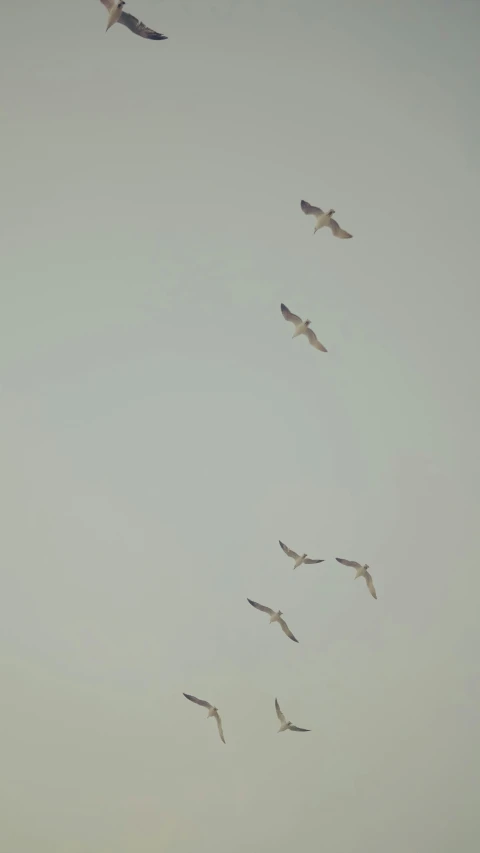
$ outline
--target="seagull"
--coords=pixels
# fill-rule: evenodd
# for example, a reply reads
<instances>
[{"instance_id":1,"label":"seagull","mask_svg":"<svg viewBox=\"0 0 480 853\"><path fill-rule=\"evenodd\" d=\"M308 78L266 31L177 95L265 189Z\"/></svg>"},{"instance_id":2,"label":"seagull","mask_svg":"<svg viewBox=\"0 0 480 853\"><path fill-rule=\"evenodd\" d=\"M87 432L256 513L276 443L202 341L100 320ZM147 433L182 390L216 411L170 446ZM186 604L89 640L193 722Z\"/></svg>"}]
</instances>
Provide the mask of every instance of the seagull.
<instances>
[{"instance_id":1,"label":"seagull","mask_svg":"<svg viewBox=\"0 0 480 853\"><path fill-rule=\"evenodd\" d=\"M318 230L327 225L331 230L334 236L343 239L351 238L353 235L341 228L338 223L332 217L336 210L331 209L325 212L320 208L311 205L307 202L303 200L301 202L301 208L305 214L310 215L310 214L316 216L316 222L313 234Z\"/></svg>"},{"instance_id":2,"label":"seagull","mask_svg":"<svg viewBox=\"0 0 480 853\"><path fill-rule=\"evenodd\" d=\"M293 568L296 569L303 564L313 564L325 561L321 559L317 560L312 559L307 557L307 554L300 555L290 549L283 543L279 539L279 543L282 549L287 556L295 560Z\"/></svg>"},{"instance_id":3,"label":"seagull","mask_svg":"<svg viewBox=\"0 0 480 853\"><path fill-rule=\"evenodd\" d=\"M284 633L292 640L297 643L299 642L292 633L288 627L285 621L281 618L283 614L280 610L276 612L270 608L262 605L247 598L247 601L254 607L264 612L269 614L270 618L270 623L277 622L279 623Z\"/></svg>"},{"instance_id":4,"label":"seagull","mask_svg":"<svg viewBox=\"0 0 480 853\"><path fill-rule=\"evenodd\" d=\"M168 37L151 29L132 15L122 11L125 4L125 0L100 0L106 8L109 14L106 32L117 22L124 25L130 29L133 33L145 38L152 40L166 40Z\"/></svg>"},{"instance_id":5,"label":"seagull","mask_svg":"<svg viewBox=\"0 0 480 853\"><path fill-rule=\"evenodd\" d=\"M351 561L346 559L336 558L337 561L342 564L356 569L356 574L355 579L361 576L365 578L367 586L372 596L377 600L377 597L372 578L368 570L369 567L368 564L362 565L355 561Z\"/></svg>"},{"instance_id":6,"label":"seagull","mask_svg":"<svg viewBox=\"0 0 480 853\"><path fill-rule=\"evenodd\" d=\"M210 704L210 703L204 700L199 699L189 694L183 693L184 696L191 701L197 704L205 707L209 709L208 712L207 718L215 717L217 723L219 734L221 739L224 744L226 743L224 737L221 719L218 713L218 709Z\"/></svg>"},{"instance_id":7,"label":"seagull","mask_svg":"<svg viewBox=\"0 0 480 853\"><path fill-rule=\"evenodd\" d=\"M322 352L327 352L326 348L319 342L315 334L311 328L309 328L311 321L309 320L302 321L300 317L290 312L285 304L281 303L281 311L286 321L290 321L296 326L296 330L291 339L303 334L307 337L311 345Z\"/></svg>"},{"instance_id":8,"label":"seagull","mask_svg":"<svg viewBox=\"0 0 480 853\"><path fill-rule=\"evenodd\" d=\"M295 726L289 721L287 721L284 715L281 710L277 699L275 699L275 707L278 718L281 724L279 729L277 733L283 732L287 730L298 732L306 732L311 730L306 729Z\"/></svg>"}]
</instances>

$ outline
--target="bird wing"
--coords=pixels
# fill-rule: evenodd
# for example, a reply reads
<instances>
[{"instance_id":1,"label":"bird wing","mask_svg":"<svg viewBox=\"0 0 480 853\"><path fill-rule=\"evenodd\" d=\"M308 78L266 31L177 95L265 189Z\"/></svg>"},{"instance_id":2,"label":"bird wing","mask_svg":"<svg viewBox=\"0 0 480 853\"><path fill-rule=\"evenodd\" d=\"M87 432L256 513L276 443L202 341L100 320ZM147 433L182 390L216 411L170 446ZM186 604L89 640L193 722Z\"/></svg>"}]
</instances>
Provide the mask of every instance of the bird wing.
<instances>
[{"instance_id":1,"label":"bird wing","mask_svg":"<svg viewBox=\"0 0 480 853\"><path fill-rule=\"evenodd\" d=\"M287 556L293 559L297 559L299 556L297 553L290 549L283 543L279 540L279 543L282 549Z\"/></svg>"},{"instance_id":2,"label":"bird wing","mask_svg":"<svg viewBox=\"0 0 480 853\"><path fill-rule=\"evenodd\" d=\"M288 627L288 626L285 621L281 618L278 619L280 620L278 620L283 631L290 639L297 643L298 643L298 641Z\"/></svg>"},{"instance_id":3,"label":"bird wing","mask_svg":"<svg viewBox=\"0 0 480 853\"><path fill-rule=\"evenodd\" d=\"M328 224L332 231L333 235L339 238L343 239L347 239L352 237L353 235L346 231L341 228L340 227L337 221L331 218Z\"/></svg>"},{"instance_id":4,"label":"bird wing","mask_svg":"<svg viewBox=\"0 0 480 853\"><path fill-rule=\"evenodd\" d=\"M301 208L305 214L309 215L310 214L317 216L321 215L325 212L321 208L310 205L307 201L301 200Z\"/></svg>"},{"instance_id":5,"label":"bird wing","mask_svg":"<svg viewBox=\"0 0 480 853\"><path fill-rule=\"evenodd\" d=\"M132 15L123 11L120 17L118 23L123 24L133 32L141 37L152 40L163 40L168 38L168 37L153 30L140 21ZM104 0L100 1L104 3Z\"/></svg>"},{"instance_id":6,"label":"bird wing","mask_svg":"<svg viewBox=\"0 0 480 853\"><path fill-rule=\"evenodd\" d=\"M223 732L222 724L220 716L217 711L215 714L215 718L216 720L220 738L224 744L226 743Z\"/></svg>"},{"instance_id":7,"label":"bird wing","mask_svg":"<svg viewBox=\"0 0 480 853\"><path fill-rule=\"evenodd\" d=\"M303 322L299 316L294 314L282 303L281 306L281 311L285 319L286 320L292 322L296 326L300 325Z\"/></svg>"},{"instance_id":8,"label":"bird wing","mask_svg":"<svg viewBox=\"0 0 480 853\"><path fill-rule=\"evenodd\" d=\"M302 732L306 732L311 731L306 729L291 725L289 728L290 731Z\"/></svg>"},{"instance_id":9,"label":"bird wing","mask_svg":"<svg viewBox=\"0 0 480 853\"><path fill-rule=\"evenodd\" d=\"M370 574L367 570L365 570L364 575L366 582L368 588L371 594L374 598L375 599L377 599L377 596L376 592L371 575Z\"/></svg>"},{"instance_id":10,"label":"bird wing","mask_svg":"<svg viewBox=\"0 0 480 853\"><path fill-rule=\"evenodd\" d=\"M311 345L319 350L323 352L327 352L326 348L319 342L315 334L311 328L308 326L305 333Z\"/></svg>"},{"instance_id":11,"label":"bird wing","mask_svg":"<svg viewBox=\"0 0 480 853\"><path fill-rule=\"evenodd\" d=\"M362 568L362 567L358 562L340 558L335 558L338 562L344 565L357 569Z\"/></svg>"},{"instance_id":12,"label":"bird wing","mask_svg":"<svg viewBox=\"0 0 480 853\"><path fill-rule=\"evenodd\" d=\"M275 699L275 707L278 719L283 725L286 721L286 718L281 710L277 699Z\"/></svg>"},{"instance_id":13,"label":"bird wing","mask_svg":"<svg viewBox=\"0 0 480 853\"><path fill-rule=\"evenodd\" d=\"M306 558L304 561L305 564L313 564L320 563L324 561L323 559L319 559L315 560L310 558Z\"/></svg>"},{"instance_id":14,"label":"bird wing","mask_svg":"<svg viewBox=\"0 0 480 853\"><path fill-rule=\"evenodd\" d=\"M262 605L247 598L247 600L253 607L269 614L269 615L273 615L274 611L270 608L266 606Z\"/></svg>"},{"instance_id":15,"label":"bird wing","mask_svg":"<svg viewBox=\"0 0 480 853\"><path fill-rule=\"evenodd\" d=\"M116 0L100 0L105 7L110 12L114 5L116 5Z\"/></svg>"},{"instance_id":16,"label":"bird wing","mask_svg":"<svg viewBox=\"0 0 480 853\"><path fill-rule=\"evenodd\" d=\"M213 707L210 703L204 700L199 699L189 694L183 693L184 696L191 701L197 704L205 707L209 709Z\"/></svg>"}]
</instances>

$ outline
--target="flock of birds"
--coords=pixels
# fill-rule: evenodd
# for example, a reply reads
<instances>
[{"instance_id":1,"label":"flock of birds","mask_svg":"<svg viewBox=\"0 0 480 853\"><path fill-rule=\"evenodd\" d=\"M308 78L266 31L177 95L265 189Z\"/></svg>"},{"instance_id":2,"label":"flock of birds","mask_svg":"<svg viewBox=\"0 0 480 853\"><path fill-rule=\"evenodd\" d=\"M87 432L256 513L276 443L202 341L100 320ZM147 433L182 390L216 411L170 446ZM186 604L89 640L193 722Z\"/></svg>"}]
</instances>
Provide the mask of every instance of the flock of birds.
<instances>
[{"instance_id":1,"label":"flock of birds","mask_svg":"<svg viewBox=\"0 0 480 853\"><path fill-rule=\"evenodd\" d=\"M281 610L276 611L269 607L247 598L250 605L258 610L268 614L270 624L277 622L286 636L295 643L299 642L292 632L283 618L283 614ZM337 562L356 570L355 578L364 577L368 588L373 598L377 598L376 592L370 572L368 564L362 565L355 561L336 557ZM208 708L207 718L214 717L216 720L221 741L226 744L221 720L217 707L205 700L200 699L190 694L184 693L183 695L192 702L204 707ZM304 564L308 565L322 563L324 559L310 559L305 552L300 555L286 546L283 542L279 541L281 547L287 556L294 560L293 570ZM279 733L287 731L300 732L307 732L312 730L294 726L292 722L287 720L280 708L277 697L275 700L275 710L280 723Z\"/></svg>"},{"instance_id":2,"label":"flock of birds","mask_svg":"<svg viewBox=\"0 0 480 853\"><path fill-rule=\"evenodd\" d=\"M142 38L153 40L164 40L168 37L151 29L132 15L122 11L126 0L100 0L108 12L107 31L116 23L120 23ZM334 236L340 239L350 239L353 235L341 228L339 224L333 217L335 210L331 209L325 211L302 200L301 208L304 213L315 217L315 225L313 234L325 227L329 228ZM328 352L310 327L310 319L303 320L297 315L292 313L282 302L281 311L286 321L291 322L295 327L294 338L304 334L312 346L322 352ZM298 641L283 618L282 610L276 610L247 598L247 600L252 607L268 615L270 624L277 622L288 638L297 644ZM368 565L337 557L338 562L356 570L355 578L364 577L367 587L373 598L377 598L375 589ZM221 740L225 743L222 723L217 707L188 693L182 694L190 701L208 709L207 718L215 718ZM303 564L307 565L321 563L324 559L310 559L305 552L300 555L280 541L280 545L285 554L294 561L294 570ZM285 716L281 710L277 698L275 698L275 709L280 725L278 732L292 731L297 732L306 732L311 730L293 725Z\"/></svg>"}]
</instances>

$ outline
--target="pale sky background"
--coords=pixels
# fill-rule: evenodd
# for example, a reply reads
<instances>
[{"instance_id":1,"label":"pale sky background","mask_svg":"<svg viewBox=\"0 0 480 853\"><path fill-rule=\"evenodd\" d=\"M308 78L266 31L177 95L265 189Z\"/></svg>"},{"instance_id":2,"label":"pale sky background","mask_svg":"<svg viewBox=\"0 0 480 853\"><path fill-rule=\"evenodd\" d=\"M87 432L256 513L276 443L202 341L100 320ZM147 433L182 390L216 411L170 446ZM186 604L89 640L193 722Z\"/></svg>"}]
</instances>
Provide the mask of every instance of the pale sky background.
<instances>
[{"instance_id":1,"label":"pale sky background","mask_svg":"<svg viewBox=\"0 0 480 853\"><path fill-rule=\"evenodd\" d=\"M3 10L0 49L2 80L0 389L3 487L1 634L2 732L0 849L6 853L317 853L477 853L479 846L479 375L479 3L475 0L295 0L132 0L127 8L170 40L147 43L118 25L105 36L106 12L97 0L29 2ZM336 212L352 241L335 240L300 211L300 198ZM280 301L311 322L329 354L318 354L281 319ZM284 611L299 646L248 605L246 596ZM182 697L182 690L209 699L222 711L227 746L219 741L214 721ZM379 596L376 603L353 571L334 562L335 555L369 562ZM279 539L326 562L296 571L279 549ZM275 695L292 721L313 731L308 735L276 734Z\"/></svg>"}]
</instances>

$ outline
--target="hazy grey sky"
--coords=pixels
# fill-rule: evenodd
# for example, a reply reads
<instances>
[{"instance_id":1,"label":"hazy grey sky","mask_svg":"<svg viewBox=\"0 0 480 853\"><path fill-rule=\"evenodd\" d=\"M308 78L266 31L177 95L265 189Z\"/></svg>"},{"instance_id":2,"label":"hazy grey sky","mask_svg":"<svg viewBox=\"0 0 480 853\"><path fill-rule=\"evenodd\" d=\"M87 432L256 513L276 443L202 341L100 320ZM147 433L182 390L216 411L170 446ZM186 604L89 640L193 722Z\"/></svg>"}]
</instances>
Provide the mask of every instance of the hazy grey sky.
<instances>
[{"instance_id":1,"label":"hazy grey sky","mask_svg":"<svg viewBox=\"0 0 480 853\"><path fill-rule=\"evenodd\" d=\"M170 40L150 44L117 25L105 35L106 13L97 0L31 2L6 7L0 35L2 146L0 397L3 501L1 614L2 732L0 848L7 853L275 853L451 853L479 851L478 778L479 415L478 48L480 9L477 0L295 0L163 0L133 0L127 8ZM334 210L355 239L343 243L320 231L300 211L300 198ZM280 301L311 322L329 354L322 356L292 334L280 313ZM246 603L246 596L282 609L299 642L298 647ZM222 713L227 746L220 743L214 722L182 697L183 690L214 701ZM378 594L376 603L352 571L334 562L336 555L369 562ZM277 539L327 561L294 572ZM275 695L293 722L313 730L309 735L276 734Z\"/></svg>"}]
</instances>

